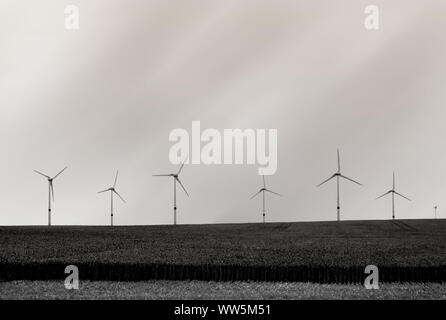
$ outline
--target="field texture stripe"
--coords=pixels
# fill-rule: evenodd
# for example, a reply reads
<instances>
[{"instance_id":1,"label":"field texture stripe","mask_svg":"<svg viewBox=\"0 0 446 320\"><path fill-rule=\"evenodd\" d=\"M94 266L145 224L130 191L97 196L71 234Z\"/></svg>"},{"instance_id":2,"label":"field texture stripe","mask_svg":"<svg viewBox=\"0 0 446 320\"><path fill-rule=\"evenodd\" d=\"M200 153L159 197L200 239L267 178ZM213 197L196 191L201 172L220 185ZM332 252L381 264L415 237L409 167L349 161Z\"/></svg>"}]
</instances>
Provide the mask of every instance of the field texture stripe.
<instances>
[{"instance_id":1,"label":"field texture stripe","mask_svg":"<svg viewBox=\"0 0 446 320\"><path fill-rule=\"evenodd\" d=\"M81 263L76 265L79 269L80 279L96 281L135 281L158 280L175 280L230 281L252 281L285 282L339 283L345 284L362 283L366 276L363 266L339 267L315 266L257 266L235 265L184 265L162 264L132 264ZM26 264L2 263L0 265L0 280L4 281L21 280L63 280L67 276L64 272L67 263L54 262L48 263ZM417 266L381 266L379 270L380 282L402 283L407 282L442 283L446 282L446 266L435 266L431 267Z\"/></svg>"}]
</instances>

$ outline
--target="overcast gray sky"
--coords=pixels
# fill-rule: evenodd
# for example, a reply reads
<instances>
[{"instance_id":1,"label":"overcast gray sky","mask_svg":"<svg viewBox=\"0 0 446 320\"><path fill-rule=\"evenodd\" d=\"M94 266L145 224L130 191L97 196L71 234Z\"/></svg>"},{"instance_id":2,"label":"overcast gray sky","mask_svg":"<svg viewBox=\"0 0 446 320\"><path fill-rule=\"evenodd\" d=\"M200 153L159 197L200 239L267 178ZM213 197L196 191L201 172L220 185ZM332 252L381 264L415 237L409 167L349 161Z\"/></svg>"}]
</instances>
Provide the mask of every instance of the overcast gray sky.
<instances>
[{"instance_id":1,"label":"overcast gray sky","mask_svg":"<svg viewBox=\"0 0 446 320\"><path fill-rule=\"evenodd\" d=\"M433 203L438 202L440 216L446 217L446 147L446 89L446 2L436 0L342 1L258 0L141 0L49 1L0 0L0 224L47 224L47 181L33 172L33 168L54 175L66 165L68 169L55 182L54 224L77 224L100 225L109 223L109 196L96 192L112 185L116 168L121 171L117 187L128 203L116 203L115 224L172 224L172 183L171 179L155 178L151 174L175 171L168 158L170 130L177 128L190 129L192 120L200 120L202 128L268 128L278 129L278 171L266 180L271 189L284 194L284 198L267 198L267 221L336 220L334 181L320 188L314 187L336 171L336 147L341 148L343 173L363 183L363 188L344 181L341 186L342 219L390 219L390 198L374 201L376 197L391 188L392 170L397 172L397 189L414 201L397 200L397 218L429 218L433 216ZM188 165L183 171L182 180L190 192L190 199L178 192L178 223L261 222L261 199L248 200L262 185L255 166L220 166ZM368 32L364 27L364 7L369 4L379 5L381 30ZM73 3L80 8L80 30L71 32L64 28L64 7Z\"/></svg>"}]
</instances>

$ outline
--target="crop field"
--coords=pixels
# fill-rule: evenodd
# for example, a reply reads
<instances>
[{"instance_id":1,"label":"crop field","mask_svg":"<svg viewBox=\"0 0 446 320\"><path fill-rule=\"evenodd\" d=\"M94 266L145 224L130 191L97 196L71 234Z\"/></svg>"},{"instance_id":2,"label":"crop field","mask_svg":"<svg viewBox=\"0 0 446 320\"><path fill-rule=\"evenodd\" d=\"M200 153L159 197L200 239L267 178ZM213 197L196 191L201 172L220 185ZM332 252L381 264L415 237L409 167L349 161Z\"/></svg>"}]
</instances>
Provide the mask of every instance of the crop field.
<instances>
[{"instance_id":1,"label":"crop field","mask_svg":"<svg viewBox=\"0 0 446 320\"><path fill-rule=\"evenodd\" d=\"M424 299L446 299L446 284L437 284L431 283L425 284L411 283L399 284L391 283L382 284L378 290L366 290L362 284L349 285L345 284L327 284L271 282L217 282L195 281L165 281L161 280L129 282L91 281L80 281L79 290L66 290L62 281L21 281L0 282L0 300L5 299L13 300L20 299L43 299L47 300L56 299L111 299L115 300L130 299L140 300L145 299L164 299L187 300L214 299L221 300L228 299L235 300L272 299L276 300L289 299L324 299L333 300L356 299L378 300L399 299L419 300Z\"/></svg>"},{"instance_id":2,"label":"crop field","mask_svg":"<svg viewBox=\"0 0 446 320\"><path fill-rule=\"evenodd\" d=\"M64 267L71 264L78 266L81 279L121 281L164 280L248 281L271 281L329 283L360 283L364 281L364 267L371 264L378 266L381 282L446 282L446 220L432 220L318 222L296 223L240 224L163 226L92 227L0 227L0 280L48 280L65 279Z\"/></svg>"}]
</instances>

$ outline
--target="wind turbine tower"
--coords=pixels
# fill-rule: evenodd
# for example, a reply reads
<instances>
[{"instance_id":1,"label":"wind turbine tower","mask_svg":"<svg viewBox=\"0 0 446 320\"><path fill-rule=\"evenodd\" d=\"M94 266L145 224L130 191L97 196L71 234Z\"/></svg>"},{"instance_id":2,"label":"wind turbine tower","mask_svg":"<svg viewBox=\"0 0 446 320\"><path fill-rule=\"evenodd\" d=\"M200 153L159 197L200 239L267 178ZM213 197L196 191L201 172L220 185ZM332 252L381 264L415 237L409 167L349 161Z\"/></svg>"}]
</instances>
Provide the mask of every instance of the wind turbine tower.
<instances>
[{"instance_id":1,"label":"wind turbine tower","mask_svg":"<svg viewBox=\"0 0 446 320\"><path fill-rule=\"evenodd\" d=\"M395 217L395 195L397 195L409 201L411 201L410 199L403 195L395 191L395 174L393 171L393 180L392 189L382 195L377 198L376 199L376 200L381 198L389 194L393 195L392 196L392 218L394 221Z\"/></svg>"},{"instance_id":2,"label":"wind turbine tower","mask_svg":"<svg viewBox=\"0 0 446 320\"><path fill-rule=\"evenodd\" d=\"M44 177L48 180L49 186L48 205L48 226L51 226L51 199L54 203L54 191L53 182L61 173L67 169L67 167L66 167L63 169L57 174L53 177L51 177L36 170L33 171Z\"/></svg>"},{"instance_id":3,"label":"wind turbine tower","mask_svg":"<svg viewBox=\"0 0 446 320\"><path fill-rule=\"evenodd\" d=\"M335 178L336 178L337 192L337 221L340 221L340 212L341 208L340 203L340 179L342 178L350 181L358 185L362 186L362 184L342 174L341 171L340 155L339 148L337 151L338 171L335 173L329 178L324 181L318 185L316 186L319 187L331 180Z\"/></svg>"},{"instance_id":4,"label":"wind turbine tower","mask_svg":"<svg viewBox=\"0 0 446 320\"><path fill-rule=\"evenodd\" d=\"M117 170L113 186L109 188L98 192L98 193L102 193L110 191L111 203L111 225L113 228L113 217L114 211L113 195L116 194L125 204L125 201L121 195L117 192L115 188L117 183L118 176L118 172Z\"/></svg>"},{"instance_id":5,"label":"wind turbine tower","mask_svg":"<svg viewBox=\"0 0 446 320\"><path fill-rule=\"evenodd\" d=\"M167 174L160 174L154 175L152 176L167 177L172 177L173 179L173 187L174 197L173 201L174 217L174 225L178 224L177 223L177 190L176 192L177 186L177 181L187 196L189 197L189 195L186 189L179 178L179 176L184 166L185 161L183 161L178 171L179 172Z\"/></svg>"},{"instance_id":6,"label":"wind turbine tower","mask_svg":"<svg viewBox=\"0 0 446 320\"><path fill-rule=\"evenodd\" d=\"M265 192L269 192L270 193L278 196L282 196L282 195L273 191L268 189L266 186L265 178L263 174L262 178L263 180L263 186L257 193L253 195L250 199L252 199L261 193L262 193L262 200L263 205L262 207L263 219L263 223L265 223L265 214L266 216L265 209Z\"/></svg>"}]
</instances>

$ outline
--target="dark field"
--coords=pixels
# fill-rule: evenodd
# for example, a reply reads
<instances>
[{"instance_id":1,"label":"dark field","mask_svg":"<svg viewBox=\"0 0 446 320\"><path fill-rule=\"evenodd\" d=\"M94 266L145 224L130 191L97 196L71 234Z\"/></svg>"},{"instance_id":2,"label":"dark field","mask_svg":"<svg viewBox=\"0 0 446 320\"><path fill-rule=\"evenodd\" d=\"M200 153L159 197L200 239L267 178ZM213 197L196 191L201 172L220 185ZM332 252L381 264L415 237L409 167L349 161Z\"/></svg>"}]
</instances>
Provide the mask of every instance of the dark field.
<instances>
[{"instance_id":1,"label":"dark field","mask_svg":"<svg viewBox=\"0 0 446 320\"><path fill-rule=\"evenodd\" d=\"M103 227L0 227L0 278L6 280L28 279L32 280L61 279L65 277L63 273L65 265L73 264L79 267L82 278L94 280L186 280L190 279L213 280L302 281L325 283L357 283L363 281L365 265L376 264L380 270L380 280L388 282L412 281L431 282L446 282L446 220L434 220L369 221L290 223L214 225Z\"/></svg>"}]
</instances>

